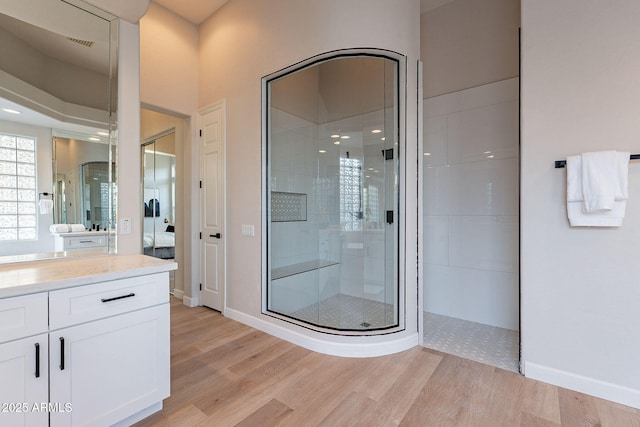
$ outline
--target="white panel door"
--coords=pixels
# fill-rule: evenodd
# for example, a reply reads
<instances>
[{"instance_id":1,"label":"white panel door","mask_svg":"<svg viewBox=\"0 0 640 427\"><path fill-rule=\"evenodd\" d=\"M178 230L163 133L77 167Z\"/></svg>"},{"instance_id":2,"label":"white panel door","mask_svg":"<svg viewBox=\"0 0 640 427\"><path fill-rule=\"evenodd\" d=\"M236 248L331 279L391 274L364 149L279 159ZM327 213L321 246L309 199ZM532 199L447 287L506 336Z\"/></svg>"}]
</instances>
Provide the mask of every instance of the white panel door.
<instances>
[{"instance_id":1,"label":"white panel door","mask_svg":"<svg viewBox=\"0 0 640 427\"><path fill-rule=\"evenodd\" d=\"M48 425L48 334L43 334L36 336L11 342L0 345L0 388L0 426L7 427L17 426L36 427Z\"/></svg>"},{"instance_id":2,"label":"white panel door","mask_svg":"<svg viewBox=\"0 0 640 427\"><path fill-rule=\"evenodd\" d=\"M170 388L169 303L158 306L50 332L50 393L51 402L73 402L72 412L51 412L51 426L85 426L111 425L144 409L169 396Z\"/></svg>"},{"instance_id":3,"label":"white panel door","mask_svg":"<svg viewBox=\"0 0 640 427\"><path fill-rule=\"evenodd\" d=\"M202 134L201 143L201 175L202 179L201 202L201 228L202 232L201 247L201 304L222 312L224 304L225 269L225 234L224 219L225 159L224 155L225 141L225 102L219 102L200 116L200 121Z\"/></svg>"}]
</instances>

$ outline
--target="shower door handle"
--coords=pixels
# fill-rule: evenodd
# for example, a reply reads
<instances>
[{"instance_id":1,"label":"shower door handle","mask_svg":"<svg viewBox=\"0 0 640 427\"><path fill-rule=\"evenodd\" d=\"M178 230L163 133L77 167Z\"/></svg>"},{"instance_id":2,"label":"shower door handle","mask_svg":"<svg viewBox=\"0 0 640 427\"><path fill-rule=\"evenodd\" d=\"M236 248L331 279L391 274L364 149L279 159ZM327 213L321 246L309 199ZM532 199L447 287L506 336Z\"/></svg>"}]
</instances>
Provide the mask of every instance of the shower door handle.
<instances>
[{"instance_id":1,"label":"shower door handle","mask_svg":"<svg viewBox=\"0 0 640 427\"><path fill-rule=\"evenodd\" d=\"M221 233L217 233L215 234L211 234L210 237L213 237L219 239L221 238Z\"/></svg>"}]
</instances>

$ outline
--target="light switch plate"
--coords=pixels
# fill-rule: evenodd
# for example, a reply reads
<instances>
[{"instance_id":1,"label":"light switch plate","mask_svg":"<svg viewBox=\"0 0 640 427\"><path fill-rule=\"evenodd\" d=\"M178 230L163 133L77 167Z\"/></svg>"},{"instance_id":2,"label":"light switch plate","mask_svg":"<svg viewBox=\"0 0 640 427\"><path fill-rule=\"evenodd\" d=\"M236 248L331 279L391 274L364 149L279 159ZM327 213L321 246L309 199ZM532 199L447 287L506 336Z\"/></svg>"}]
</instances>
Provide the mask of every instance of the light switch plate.
<instances>
[{"instance_id":1,"label":"light switch plate","mask_svg":"<svg viewBox=\"0 0 640 427\"><path fill-rule=\"evenodd\" d=\"M255 236L255 226L253 225L244 225L243 223L242 228L242 235L249 236Z\"/></svg>"},{"instance_id":2,"label":"light switch plate","mask_svg":"<svg viewBox=\"0 0 640 427\"><path fill-rule=\"evenodd\" d=\"M120 234L131 234L131 219L129 218L122 218L120 224Z\"/></svg>"}]
</instances>

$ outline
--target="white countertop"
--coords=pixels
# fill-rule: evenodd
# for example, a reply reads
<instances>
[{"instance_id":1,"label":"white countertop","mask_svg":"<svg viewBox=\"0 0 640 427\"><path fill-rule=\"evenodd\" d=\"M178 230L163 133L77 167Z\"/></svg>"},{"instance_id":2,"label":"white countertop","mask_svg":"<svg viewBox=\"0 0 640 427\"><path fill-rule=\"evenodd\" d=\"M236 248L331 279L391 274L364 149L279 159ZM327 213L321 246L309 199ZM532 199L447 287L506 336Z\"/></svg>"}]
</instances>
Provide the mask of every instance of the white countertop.
<instances>
[{"instance_id":1,"label":"white countertop","mask_svg":"<svg viewBox=\"0 0 640 427\"><path fill-rule=\"evenodd\" d=\"M90 230L85 231L75 232L56 232L50 233L54 236L66 237L89 236L93 235L104 236L108 234L115 235L115 231L99 230L101 231Z\"/></svg>"},{"instance_id":2,"label":"white countertop","mask_svg":"<svg viewBox=\"0 0 640 427\"><path fill-rule=\"evenodd\" d=\"M139 254L131 254L129 255L113 255L42 260L0 265L0 298L48 291L76 286L156 273L165 272L177 269L177 263Z\"/></svg>"}]
</instances>

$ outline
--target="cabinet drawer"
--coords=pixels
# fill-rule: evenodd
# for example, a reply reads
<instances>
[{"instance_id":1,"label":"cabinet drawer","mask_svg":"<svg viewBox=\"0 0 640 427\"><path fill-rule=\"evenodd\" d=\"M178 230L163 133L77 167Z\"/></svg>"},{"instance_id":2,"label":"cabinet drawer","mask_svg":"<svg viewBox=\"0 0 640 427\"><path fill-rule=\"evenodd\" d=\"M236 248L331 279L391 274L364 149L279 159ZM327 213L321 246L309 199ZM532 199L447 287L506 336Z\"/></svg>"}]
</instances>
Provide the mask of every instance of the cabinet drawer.
<instances>
[{"instance_id":1,"label":"cabinet drawer","mask_svg":"<svg viewBox=\"0 0 640 427\"><path fill-rule=\"evenodd\" d=\"M169 301L169 273L158 273L156 274L136 277L49 292L50 303L49 320L51 330L115 315L163 303Z\"/></svg>"},{"instance_id":2,"label":"cabinet drawer","mask_svg":"<svg viewBox=\"0 0 640 427\"><path fill-rule=\"evenodd\" d=\"M93 236L89 235L89 236L64 237L64 250L69 250L85 248L101 247L105 247L107 244L107 235L99 236Z\"/></svg>"},{"instance_id":3,"label":"cabinet drawer","mask_svg":"<svg viewBox=\"0 0 640 427\"><path fill-rule=\"evenodd\" d=\"M40 293L36 294L0 299L0 342L4 342L37 334L47 331L48 327L47 308L47 293Z\"/></svg>"}]
</instances>

